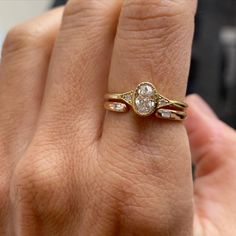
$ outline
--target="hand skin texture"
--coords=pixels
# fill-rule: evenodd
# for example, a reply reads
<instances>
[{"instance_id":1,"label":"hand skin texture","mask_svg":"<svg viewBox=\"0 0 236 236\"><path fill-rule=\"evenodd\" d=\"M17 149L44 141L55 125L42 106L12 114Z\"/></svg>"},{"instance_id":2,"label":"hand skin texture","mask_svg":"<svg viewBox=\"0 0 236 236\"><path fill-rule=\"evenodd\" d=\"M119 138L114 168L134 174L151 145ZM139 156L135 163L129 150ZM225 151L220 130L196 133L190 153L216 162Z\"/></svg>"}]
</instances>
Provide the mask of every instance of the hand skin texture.
<instances>
[{"instance_id":1,"label":"hand skin texture","mask_svg":"<svg viewBox=\"0 0 236 236\"><path fill-rule=\"evenodd\" d=\"M160 93L172 99L184 100L189 69L196 7L195 0L70 0L65 8L59 8L14 28L8 34L4 44L0 68L0 236L131 236L236 236L236 206L236 136L235 131L223 124L196 94L187 98L189 105L189 117L185 123L162 121L153 117L142 119L130 112L126 114L106 113L103 108L103 97L106 92L120 92L135 88L139 82L150 81L156 85ZM191 166L191 155L196 167L196 177L193 185Z\"/></svg>"}]
</instances>

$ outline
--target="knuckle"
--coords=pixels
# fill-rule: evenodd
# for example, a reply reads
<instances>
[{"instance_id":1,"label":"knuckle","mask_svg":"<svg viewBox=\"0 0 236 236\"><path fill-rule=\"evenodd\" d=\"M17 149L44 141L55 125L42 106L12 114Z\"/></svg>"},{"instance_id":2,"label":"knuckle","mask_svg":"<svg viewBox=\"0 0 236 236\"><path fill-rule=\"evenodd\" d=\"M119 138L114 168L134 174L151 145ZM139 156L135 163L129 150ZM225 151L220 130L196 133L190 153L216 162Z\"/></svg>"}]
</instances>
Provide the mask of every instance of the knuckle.
<instances>
[{"instance_id":1,"label":"knuckle","mask_svg":"<svg viewBox=\"0 0 236 236\"><path fill-rule=\"evenodd\" d=\"M36 152L28 154L24 158L19 164L15 173L13 177L13 184L11 189L11 193L13 196L16 203L21 206L27 205L32 211L36 211L41 216L52 219L57 219L58 214L63 217L68 210L71 206L72 202L72 198L74 199L72 190L73 180L70 175L71 171L68 170L65 164L58 154L54 152L45 152L45 148L44 151Z\"/></svg>"},{"instance_id":2,"label":"knuckle","mask_svg":"<svg viewBox=\"0 0 236 236\"><path fill-rule=\"evenodd\" d=\"M106 173L103 179L102 189L100 192L107 194L106 199L111 199L106 203L111 204L114 202L116 203L112 206L116 206L118 221L120 221L120 217L126 220L123 222L129 222L129 227L133 228L139 232L145 233L149 235L161 235L169 231L173 235L175 234L171 231L176 229L176 225L179 225L179 230L184 230L181 226L191 225L192 219L192 198L188 194L179 192L178 187L174 180L166 181L166 175L162 173L153 173L148 166L144 167L143 163L134 163L132 159L132 166L125 165L121 165L117 162L110 162L109 167L105 167L100 164L100 168L109 168L109 172L102 170L101 173ZM127 227L127 225L123 225L120 227ZM156 228L152 228L154 224Z\"/></svg>"},{"instance_id":3,"label":"knuckle","mask_svg":"<svg viewBox=\"0 0 236 236\"><path fill-rule=\"evenodd\" d=\"M170 1L164 0L165 1L159 0L155 1L149 0L146 1L142 0L137 1L135 0L128 0L124 5L121 16L120 25L121 25L120 30L118 30L119 35L122 35L122 37L126 37L146 39L150 39L162 37L167 34L169 35L176 32L183 28L186 28L186 24L193 23L194 19L194 8L191 2L193 1L179 0ZM129 34L126 33L129 32Z\"/></svg>"},{"instance_id":4,"label":"knuckle","mask_svg":"<svg viewBox=\"0 0 236 236\"><path fill-rule=\"evenodd\" d=\"M101 29L113 30L115 30L114 23L120 11L120 5L119 1L113 0L109 1L105 0L70 0L65 8L64 16L62 26L62 31L68 31L76 37L78 28L81 30L85 30L84 34L80 35L80 40L85 40L86 42L92 40L97 40L103 36L103 32ZM62 34L62 44L64 39Z\"/></svg>"},{"instance_id":5,"label":"knuckle","mask_svg":"<svg viewBox=\"0 0 236 236\"><path fill-rule=\"evenodd\" d=\"M105 21L104 12L104 6L109 4L109 1L89 0L90 1L82 0L70 0L65 10L65 15L63 24L65 28L66 27L70 28L81 27L91 25L97 25L98 22L101 23L100 20L104 19ZM81 20L76 20L79 18Z\"/></svg>"},{"instance_id":6,"label":"knuckle","mask_svg":"<svg viewBox=\"0 0 236 236\"><path fill-rule=\"evenodd\" d=\"M178 199L176 193L171 193L166 189L165 191L153 185L140 181L136 181L131 177L129 178L120 180L109 178L108 188L106 184L106 188L102 189L102 192L106 194L106 199L110 199L106 203L115 208L114 211L116 211L117 221L121 221L124 223L118 227L134 229L137 232L143 233L143 235L164 235L167 231L174 235L174 231L178 228L181 232L187 227L191 225L192 221L192 199L184 201Z\"/></svg>"},{"instance_id":7,"label":"knuckle","mask_svg":"<svg viewBox=\"0 0 236 236\"><path fill-rule=\"evenodd\" d=\"M123 189L125 189L124 200L121 206L122 212L125 217L131 222L131 227L138 229L142 232L146 232L146 229L150 229L154 230L151 235L157 235L162 234L166 232L172 232L172 230L176 230L176 226L180 228L181 225L191 225L192 219L192 204L191 200L185 201L176 200L176 193L172 193L171 197L169 190L161 190L156 188L156 186L140 182L134 186L130 183L127 187L127 183L123 185ZM156 225L155 229L152 229L153 225ZM181 209L179 211L175 209Z\"/></svg>"},{"instance_id":8,"label":"knuckle","mask_svg":"<svg viewBox=\"0 0 236 236\"><path fill-rule=\"evenodd\" d=\"M35 48L39 47L40 44L44 43L41 36L43 32L42 31L40 27L33 27L29 25L21 25L13 28L8 32L6 37L4 41L2 53L2 57L6 56L6 55L21 51L29 50Z\"/></svg>"}]
</instances>

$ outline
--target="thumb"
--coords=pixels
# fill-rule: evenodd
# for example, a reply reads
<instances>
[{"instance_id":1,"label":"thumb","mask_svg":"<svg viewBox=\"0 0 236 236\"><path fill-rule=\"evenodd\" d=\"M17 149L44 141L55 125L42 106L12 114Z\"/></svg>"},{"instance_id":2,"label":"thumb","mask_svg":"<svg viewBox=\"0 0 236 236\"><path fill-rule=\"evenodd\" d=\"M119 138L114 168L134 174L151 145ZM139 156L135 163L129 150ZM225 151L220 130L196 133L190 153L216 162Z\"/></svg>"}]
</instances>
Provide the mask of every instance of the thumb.
<instances>
[{"instance_id":1,"label":"thumb","mask_svg":"<svg viewBox=\"0 0 236 236\"><path fill-rule=\"evenodd\" d=\"M231 162L233 159L232 157L235 156L236 146L236 134L234 130L228 126L218 119L216 115L203 99L197 95L188 96L187 101L190 106L188 113L188 119L184 122L188 133L191 150L192 157L193 161L197 166L197 174L203 175L207 174L212 171L218 166L222 167L222 164ZM236 162L236 157L233 161Z\"/></svg>"},{"instance_id":2,"label":"thumb","mask_svg":"<svg viewBox=\"0 0 236 236\"><path fill-rule=\"evenodd\" d=\"M236 213L236 157L236 132L231 128L219 120L206 103L198 96L192 95L187 98L187 101L190 106L188 118L185 123L186 128L188 133L193 161L196 165L195 181L194 185L195 209L195 225L194 229L197 235L203 235L202 231L209 235L236 235L235 225Z\"/></svg>"}]
</instances>

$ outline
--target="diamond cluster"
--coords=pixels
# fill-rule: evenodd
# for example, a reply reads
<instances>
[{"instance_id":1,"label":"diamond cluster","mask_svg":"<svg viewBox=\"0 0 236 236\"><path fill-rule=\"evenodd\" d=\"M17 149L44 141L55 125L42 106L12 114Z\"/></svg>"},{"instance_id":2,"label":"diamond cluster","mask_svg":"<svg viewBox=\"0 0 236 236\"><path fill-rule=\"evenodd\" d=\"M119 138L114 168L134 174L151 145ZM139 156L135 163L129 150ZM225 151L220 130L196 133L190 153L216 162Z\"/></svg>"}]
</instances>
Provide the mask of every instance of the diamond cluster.
<instances>
[{"instance_id":1,"label":"diamond cluster","mask_svg":"<svg viewBox=\"0 0 236 236\"><path fill-rule=\"evenodd\" d=\"M136 113L142 116L145 116L150 115L155 112L156 106L156 90L151 83L143 83L139 85L136 90L134 100L134 105Z\"/></svg>"}]
</instances>

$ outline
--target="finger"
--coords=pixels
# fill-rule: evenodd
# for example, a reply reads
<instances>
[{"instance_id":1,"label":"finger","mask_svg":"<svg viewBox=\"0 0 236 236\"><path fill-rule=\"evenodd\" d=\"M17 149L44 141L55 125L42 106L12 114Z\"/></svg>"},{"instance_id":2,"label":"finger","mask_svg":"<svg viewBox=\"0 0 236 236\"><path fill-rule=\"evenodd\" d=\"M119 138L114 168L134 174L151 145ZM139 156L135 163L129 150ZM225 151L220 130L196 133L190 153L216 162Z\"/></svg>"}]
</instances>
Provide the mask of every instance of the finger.
<instances>
[{"instance_id":1,"label":"finger","mask_svg":"<svg viewBox=\"0 0 236 236\"><path fill-rule=\"evenodd\" d=\"M4 44L2 54L2 59L0 67L0 158L0 224L0 235L9 235L8 220L10 216L9 209L9 182L16 162L20 159L29 143L36 124L37 118L39 111L47 72L48 64L52 48L60 23L62 9L57 9L45 14L44 15L16 27L9 32Z\"/></svg>"},{"instance_id":2,"label":"finger","mask_svg":"<svg viewBox=\"0 0 236 236\"><path fill-rule=\"evenodd\" d=\"M107 85L107 79L113 43L120 6L120 1L113 0L109 1L103 0L99 1L85 0L71 0L66 7L61 29L52 58L49 73L49 79L44 101L44 108L42 114L42 120L41 125L47 128L47 124L50 123L50 130L55 130L54 134L62 131L57 127L63 127L63 130L70 129L70 134L80 133L79 138L83 138L83 142L96 139L99 135L104 113L102 106L104 92Z\"/></svg>"},{"instance_id":3,"label":"finger","mask_svg":"<svg viewBox=\"0 0 236 236\"><path fill-rule=\"evenodd\" d=\"M235 137L236 137L235 131L220 121L208 105L199 97L199 96L194 95L187 97L187 101L189 104L188 119L184 122L187 130L190 142L191 150L193 161L197 166L196 177L200 177L209 174L217 169L229 164L233 161L236 163L232 156L236 150L235 145L236 141Z\"/></svg>"},{"instance_id":4,"label":"finger","mask_svg":"<svg viewBox=\"0 0 236 236\"><path fill-rule=\"evenodd\" d=\"M2 56L2 60L0 68L1 73L0 88L0 105L1 109L0 122L0 128L1 156L6 157L6 156L10 157L19 156L23 152L27 145L34 129L41 102L48 66L53 44L60 25L60 21L62 13L62 9L57 9L35 19L17 26L10 31L7 36L3 47Z\"/></svg>"},{"instance_id":5,"label":"finger","mask_svg":"<svg viewBox=\"0 0 236 236\"><path fill-rule=\"evenodd\" d=\"M128 208L133 222L145 221L145 225L151 229L150 221L144 219L152 218L158 223L161 210L160 202L174 219L181 219L186 222L178 222L179 227L173 235L191 235L192 211L191 205L192 191L190 160L186 133L181 123L161 121L151 117L142 119L137 117L132 111L126 114L108 113L105 120L102 139L100 147L108 151L112 157L117 152L119 158L104 160L124 172L128 179L132 178L133 186L147 186L139 190L140 196L144 194L146 199L152 199L147 203L140 201L142 212L133 207ZM196 1L182 0L169 1L125 0L121 11L113 53L109 81L109 92L125 92L135 88L140 82L148 81L156 85L159 93L171 99L178 100L183 100L185 94L189 68L193 32ZM181 186L181 191L177 193L176 189L167 187L170 183L174 186ZM173 209L185 209L181 214ZM166 191L160 190L160 186L165 186ZM155 177L155 181L151 180L150 175ZM141 216L145 214L146 218L141 220ZM178 203L173 199L182 199ZM153 231L149 231L150 235L154 235ZM155 233L159 233L157 226ZM165 221L163 216L160 221Z\"/></svg>"},{"instance_id":6,"label":"finger","mask_svg":"<svg viewBox=\"0 0 236 236\"><path fill-rule=\"evenodd\" d=\"M121 12L113 54L109 83L109 92L124 92L135 88L141 81L149 81L156 85L159 93L175 100L183 100L185 94L189 68L192 40L194 25L195 1L180 0L174 1L147 1L141 0L137 1L133 0L125 0ZM107 134L116 133L115 129L117 128L118 132L125 136L129 135L136 137L139 135L139 123L143 124L144 126L153 130L156 136L159 135L153 127L160 129L160 122L143 122L139 118L137 126L137 117L129 114L117 118L117 114L109 113L106 120L104 129ZM150 136L151 131L146 134ZM135 131L130 134L130 130Z\"/></svg>"},{"instance_id":7,"label":"finger","mask_svg":"<svg viewBox=\"0 0 236 236\"><path fill-rule=\"evenodd\" d=\"M196 233L209 231L210 234L216 234L212 232L224 232L223 235L234 235L235 229L229 226L234 225L236 216L236 206L235 202L236 194L236 160L235 156L236 150L236 135L235 131L220 121L216 116L211 109L199 96L192 95L187 98L189 106L189 117L185 123L188 132L193 159L196 165L196 177L194 185L196 222L195 227ZM227 224L229 227L225 227Z\"/></svg>"}]
</instances>

